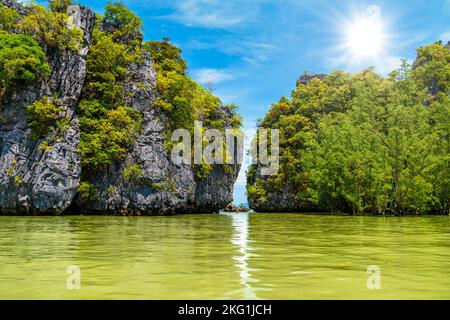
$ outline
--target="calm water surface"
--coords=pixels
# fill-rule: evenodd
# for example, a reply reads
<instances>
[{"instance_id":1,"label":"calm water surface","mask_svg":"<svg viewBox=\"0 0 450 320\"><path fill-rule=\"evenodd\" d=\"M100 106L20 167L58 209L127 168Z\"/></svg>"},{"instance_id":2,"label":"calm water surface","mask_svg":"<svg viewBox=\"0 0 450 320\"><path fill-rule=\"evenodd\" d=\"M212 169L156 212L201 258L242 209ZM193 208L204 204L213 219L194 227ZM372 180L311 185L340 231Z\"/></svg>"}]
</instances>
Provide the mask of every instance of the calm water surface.
<instances>
[{"instance_id":1,"label":"calm water surface","mask_svg":"<svg viewBox=\"0 0 450 320\"><path fill-rule=\"evenodd\" d=\"M425 298L450 299L450 217L365 217L319 216L288 214L222 214L160 217L0 217L0 299L199 299L390 299ZM81 270L81 290L68 290L66 286L68 265L78 265ZM381 290L367 290L368 265L378 265L381 269Z\"/></svg>"}]
</instances>

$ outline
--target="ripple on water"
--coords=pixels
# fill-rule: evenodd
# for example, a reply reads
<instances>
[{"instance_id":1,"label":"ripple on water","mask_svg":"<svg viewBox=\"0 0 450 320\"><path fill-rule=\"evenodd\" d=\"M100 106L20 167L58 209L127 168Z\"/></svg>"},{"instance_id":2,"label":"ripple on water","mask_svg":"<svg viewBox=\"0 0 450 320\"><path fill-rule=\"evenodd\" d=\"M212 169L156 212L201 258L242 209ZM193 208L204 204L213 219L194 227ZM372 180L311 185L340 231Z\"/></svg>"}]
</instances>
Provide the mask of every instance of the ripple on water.
<instances>
[{"instance_id":1,"label":"ripple on water","mask_svg":"<svg viewBox=\"0 0 450 320\"><path fill-rule=\"evenodd\" d=\"M67 299L117 299L308 299L423 298L450 299L450 280L447 274L450 267L450 217L373 217L323 216L288 214L240 214L157 217L0 217L0 298ZM78 265L81 270L81 290L66 290L67 270L68 265ZM367 290L367 268L372 264L381 268L381 290Z\"/></svg>"}]
</instances>

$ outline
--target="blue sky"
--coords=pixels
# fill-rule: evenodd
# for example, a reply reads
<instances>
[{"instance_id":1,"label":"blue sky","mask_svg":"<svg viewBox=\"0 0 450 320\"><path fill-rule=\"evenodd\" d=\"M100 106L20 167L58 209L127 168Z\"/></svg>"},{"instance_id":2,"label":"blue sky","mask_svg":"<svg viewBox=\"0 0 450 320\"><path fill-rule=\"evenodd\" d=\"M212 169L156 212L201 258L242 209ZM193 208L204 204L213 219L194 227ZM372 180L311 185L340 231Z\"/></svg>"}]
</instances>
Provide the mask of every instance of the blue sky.
<instances>
[{"instance_id":1,"label":"blue sky","mask_svg":"<svg viewBox=\"0 0 450 320\"><path fill-rule=\"evenodd\" d=\"M159 40L166 36L183 49L183 56L188 62L190 75L199 82L210 83L224 103L237 103L245 120L245 129L251 133L257 118L263 117L270 105L284 95L289 96L298 77L305 71L316 73L326 73L338 69L357 71L372 65L383 75L398 66L401 56L413 61L416 47L438 40L450 41L450 0L344 1L304 0L122 0L125 4L140 16L144 22L145 40ZM369 14L368 8L378 8L379 16L383 29L383 50L375 56L354 59L344 47L348 26ZM235 203L245 202L245 179L242 173L235 187ZM107 1L78 1L101 13Z\"/></svg>"}]
</instances>

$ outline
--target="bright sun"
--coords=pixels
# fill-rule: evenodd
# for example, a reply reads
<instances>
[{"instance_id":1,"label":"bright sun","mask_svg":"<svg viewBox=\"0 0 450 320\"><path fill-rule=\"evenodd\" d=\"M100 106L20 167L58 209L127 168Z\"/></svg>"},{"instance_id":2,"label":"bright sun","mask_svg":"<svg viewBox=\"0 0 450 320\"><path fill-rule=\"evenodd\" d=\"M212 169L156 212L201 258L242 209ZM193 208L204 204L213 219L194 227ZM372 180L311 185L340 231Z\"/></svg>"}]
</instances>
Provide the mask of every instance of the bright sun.
<instances>
[{"instance_id":1,"label":"bright sun","mask_svg":"<svg viewBox=\"0 0 450 320\"><path fill-rule=\"evenodd\" d=\"M379 16L379 12L372 13L372 16L368 11L368 15L362 18L356 19L347 25L346 36L346 41L345 45L350 54L355 58L363 59L366 58L377 58L382 53L385 37L381 22Z\"/></svg>"}]
</instances>

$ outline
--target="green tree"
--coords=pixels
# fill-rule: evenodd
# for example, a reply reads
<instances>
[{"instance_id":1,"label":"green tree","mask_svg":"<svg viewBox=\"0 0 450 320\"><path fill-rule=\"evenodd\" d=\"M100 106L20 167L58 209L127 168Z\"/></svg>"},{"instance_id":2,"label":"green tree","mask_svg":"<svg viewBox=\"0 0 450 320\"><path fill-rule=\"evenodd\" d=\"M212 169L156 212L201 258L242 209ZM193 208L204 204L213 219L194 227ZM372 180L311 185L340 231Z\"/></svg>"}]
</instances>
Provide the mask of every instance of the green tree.
<instances>
[{"instance_id":1,"label":"green tree","mask_svg":"<svg viewBox=\"0 0 450 320\"><path fill-rule=\"evenodd\" d=\"M115 41L111 35L96 28L93 33L93 39L87 59L87 72L85 84L83 90L83 99L80 103L78 111L80 121L81 139L79 149L82 159L82 163L86 175L100 171L104 171L110 165L116 161L122 160L140 132L141 128L142 117L139 112L125 106L125 93L123 89L123 85L127 78L127 71L136 56L128 51L126 45Z\"/></svg>"},{"instance_id":2,"label":"green tree","mask_svg":"<svg viewBox=\"0 0 450 320\"><path fill-rule=\"evenodd\" d=\"M67 12L68 7L72 5L73 4L71 0L51 0L49 1L50 9L54 12L64 13Z\"/></svg>"},{"instance_id":3,"label":"green tree","mask_svg":"<svg viewBox=\"0 0 450 320\"><path fill-rule=\"evenodd\" d=\"M440 42L418 49L418 57L412 68L405 60L399 70L392 72L388 78L379 77L370 69L354 74L335 72L323 78L312 78L306 83L300 80L290 99L284 98L274 105L260 124L260 128L276 128L281 130L280 143L280 170L277 175L266 178L257 177L256 167L248 172L250 183L247 190L250 199L256 203L263 203L271 200L271 195L286 190L294 195L295 199L319 209L360 213L383 214L449 213L450 187L449 163L450 151L450 103L449 50Z\"/></svg>"},{"instance_id":4,"label":"green tree","mask_svg":"<svg viewBox=\"0 0 450 320\"><path fill-rule=\"evenodd\" d=\"M84 181L82 182L81 182L78 190L78 194L82 203L86 204L91 203L97 200L98 196L98 191L91 183Z\"/></svg>"},{"instance_id":5,"label":"green tree","mask_svg":"<svg viewBox=\"0 0 450 320\"><path fill-rule=\"evenodd\" d=\"M143 25L142 20L126 7L126 6L119 2L109 2L105 9L103 21L108 27L110 27L112 38L117 41L131 46L134 51L136 46L141 46L142 36L141 30Z\"/></svg>"},{"instance_id":6,"label":"green tree","mask_svg":"<svg viewBox=\"0 0 450 320\"><path fill-rule=\"evenodd\" d=\"M125 80L127 71L133 57L128 53L125 45L114 42L111 36L97 29L93 33L93 41L87 59L87 65L86 84L84 90L85 98L98 100L105 108L112 107L123 103L123 97L122 85Z\"/></svg>"},{"instance_id":7,"label":"green tree","mask_svg":"<svg viewBox=\"0 0 450 320\"><path fill-rule=\"evenodd\" d=\"M83 31L79 28L70 25L69 17L66 13L60 12L53 12L40 5L34 5L30 10L29 14L22 19L17 26L22 33L32 36L44 48L44 52L50 49L67 50L76 52L80 49L83 42Z\"/></svg>"},{"instance_id":8,"label":"green tree","mask_svg":"<svg viewBox=\"0 0 450 320\"><path fill-rule=\"evenodd\" d=\"M152 61L157 65L158 69L166 71L174 71L179 74L185 74L187 67L186 61L181 57L182 50L175 46L170 43L170 39L166 37L161 41L150 41L145 43L144 47L150 52Z\"/></svg>"},{"instance_id":9,"label":"green tree","mask_svg":"<svg viewBox=\"0 0 450 320\"><path fill-rule=\"evenodd\" d=\"M47 97L45 97L40 100L35 101L33 104L27 107L27 111L28 125L32 129L33 135L36 139L43 136L47 135L50 131L58 126L62 126L65 118L61 113L64 111L64 108L59 106L55 105L53 101Z\"/></svg>"},{"instance_id":10,"label":"green tree","mask_svg":"<svg viewBox=\"0 0 450 320\"><path fill-rule=\"evenodd\" d=\"M105 115L99 118L92 118L84 115L80 119L81 140L79 150L82 160L82 164L87 172L93 172L104 171L111 164L115 161L123 160L128 150L134 142L137 135L140 131L140 125L141 116L137 112L130 108L124 107L118 107L114 109L107 111Z\"/></svg>"},{"instance_id":11,"label":"green tree","mask_svg":"<svg viewBox=\"0 0 450 320\"><path fill-rule=\"evenodd\" d=\"M46 57L40 46L30 37L25 35L11 34L4 33L0 35L0 97L4 95L7 91L15 89L23 85L27 85L40 78L47 76L51 70L46 61Z\"/></svg>"},{"instance_id":12,"label":"green tree","mask_svg":"<svg viewBox=\"0 0 450 320\"><path fill-rule=\"evenodd\" d=\"M0 31L11 32L12 32L16 25L19 20L20 17L17 11L11 8L5 7L1 2L0 5Z\"/></svg>"}]
</instances>

